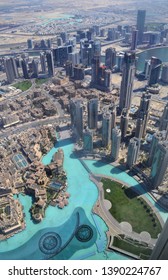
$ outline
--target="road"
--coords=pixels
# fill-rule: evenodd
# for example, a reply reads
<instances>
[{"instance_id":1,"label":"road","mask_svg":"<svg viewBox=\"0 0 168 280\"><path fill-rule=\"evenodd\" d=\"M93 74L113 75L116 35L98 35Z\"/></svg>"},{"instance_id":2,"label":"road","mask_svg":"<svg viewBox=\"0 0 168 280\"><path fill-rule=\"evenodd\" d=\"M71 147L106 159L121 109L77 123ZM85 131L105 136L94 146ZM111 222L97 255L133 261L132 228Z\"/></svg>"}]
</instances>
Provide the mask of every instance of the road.
<instances>
[{"instance_id":1,"label":"road","mask_svg":"<svg viewBox=\"0 0 168 280\"><path fill-rule=\"evenodd\" d=\"M0 131L0 138L4 138L10 136L12 134L20 133L21 132L26 130L30 128L34 128L38 127L42 125L53 124L58 124L65 121L68 122L70 121L70 117L68 116L58 117L60 116L53 116L55 117L51 117L44 119L38 120L31 122L18 125L15 127L10 127Z\"/></svg>"},{"instance_id":2,"label":"road","mask_svg":"<svg viewBox=\"0 0 168 280\"><path fill-rule=\"evenodd\" d=\"M167 100L162 99L159 95L157 95L151 94L151 99L155 101L159 102L163 104L163 103L166 104L167 104ZM141 97L142 95L142 94L138 92L136 94L135 91L133 96L135 97L136 96Z\"/></svg>"}]
</instances>

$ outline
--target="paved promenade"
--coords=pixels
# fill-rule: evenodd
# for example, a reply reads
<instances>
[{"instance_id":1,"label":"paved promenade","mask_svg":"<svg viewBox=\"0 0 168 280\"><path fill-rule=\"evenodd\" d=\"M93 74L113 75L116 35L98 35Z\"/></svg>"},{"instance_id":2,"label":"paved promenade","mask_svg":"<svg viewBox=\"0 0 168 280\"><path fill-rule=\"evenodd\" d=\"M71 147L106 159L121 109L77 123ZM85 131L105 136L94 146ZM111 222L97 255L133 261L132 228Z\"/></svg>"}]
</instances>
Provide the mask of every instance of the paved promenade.
<instances>
[{"instance_id":1,"label":"paved promenade","mask_svg":"<svg viewBox=\"0 0 168 280\"><path fill-rule=\"evenodd\" d=\"M106 201L104 198L104 192L103 185L100 181L101 178L104 177L112 179L110 176L96 175L92 174L91 176L90 174L90 180L94 182L97 186L99 190L99 197L93 209L94 213L98 214L106 223L109 229L107 233L110 242L111 238L109 237L117 236L121 234L123 234L132 239L135 240L139 241L141 243L147 243L152 249L155 244L157 240L158 239L152 239L149 233L147 232L143 232L139 234L133 231L132 232L132 227L129 223L125 222L119 223L110 213L107 209L106 205ZM150 202L143 196L145 195L141 195L141 196L152 208L155 213L159 219L162 225L164 224L159 214ZM118 182L122 183L124 183L118 180L117 180Z\"/></svg>"}]
</instances>

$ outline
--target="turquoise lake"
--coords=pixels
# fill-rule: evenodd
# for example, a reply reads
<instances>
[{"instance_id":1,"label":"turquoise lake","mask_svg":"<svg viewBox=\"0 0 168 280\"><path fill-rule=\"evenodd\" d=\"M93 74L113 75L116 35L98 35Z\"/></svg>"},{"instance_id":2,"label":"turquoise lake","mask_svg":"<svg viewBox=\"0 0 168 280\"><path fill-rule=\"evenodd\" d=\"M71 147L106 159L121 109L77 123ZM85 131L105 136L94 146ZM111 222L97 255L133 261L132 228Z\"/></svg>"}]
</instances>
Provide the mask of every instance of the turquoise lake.
<instances>
[{"instance_id":1,"label":"turquoise lake","mask_svg":"<svg viewBox=\"0 0 168 280\"><path fill-rule=\"evenodd\" d=\"M63 209L50 206L47 208L44 220L38 224L32 222L29 211L32 203L31 197L27 196L19 195L19 199L24 207L26 225L26 229L10 238L0 242L0 259L120 259L130 259L126 256L113 252L108 252L105 250L107 242L106 233L108 229L104 221L98 216L92 213L92 209L98 197L98 188L90 181L88 173L78 159L73 155L73 144L69 138L65 140L59 140L56 147L52 148L48 154L42 158L43 165L46 165L50 163L53 155L60 146L64 151L64 168L67 174L68 180L68 188L67 190L70 194L69 205ZM85 162L91 170L94 173L107 175L120 179L143 192L142 188L137 182L137 181L124 172L109 165L94 161L86 160ZM76 228L84 226L82 225L86 225L92 233L92 238L86 242L81 242L75 237ZM151 197L145 194L147 197L159 211L163 219L166 220L168 214L165 212L157 205L155 203ZM48 240L55 242L55 249L59 250L56 255L50 250L47 249L52 247L53 243L47 244ZM44 248L40 247L43 242ZM47 236L48 234L52 236Z\"/></svg>"}]
</instances>

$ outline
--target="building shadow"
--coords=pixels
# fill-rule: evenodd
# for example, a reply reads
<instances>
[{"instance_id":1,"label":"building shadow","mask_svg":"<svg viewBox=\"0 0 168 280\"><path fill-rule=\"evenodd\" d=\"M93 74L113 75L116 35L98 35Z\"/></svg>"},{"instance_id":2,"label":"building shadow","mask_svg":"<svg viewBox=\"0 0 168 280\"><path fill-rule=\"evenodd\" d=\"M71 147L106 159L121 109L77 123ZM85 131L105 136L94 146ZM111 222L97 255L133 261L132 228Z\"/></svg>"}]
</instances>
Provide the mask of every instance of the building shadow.
<instances>
[{"instance_id":1,"label":"building shadow","mask_svg":"<svg viewBox=\"0 0 168 280\"><path fill-rule=\"evenodd\" d=\"M60 148L68 145L73 144L73 139L72 138L69 138L65 139L59 139L54 146L56 147L54 148Z\"/></svg>"},{"instance_id":2,"label":"building shadow","mask_svg":"<svg viewBox=\"0 0 168 280\"><path fill-rule=\"evenodd\" d=\"M134 187L129 187L131 188L126 188L124 191L125 195L130 199L131 199L135 198L139 196L139 192L138 194L134 189Z\"/></svg>"},{"instance_id":3,"label":"building shadow","mask_svg":"<svg viewBox=\"0 0 168 280\"><path fill-rule=\"evenodd\" d=\"M100 161L102 160L98 160L96 161L92 164L96 167L103 167L109 164L108 162Z\"/></svg>"},{"instance_id":4,"label":"building shadow","mask_svg":"<svg viewBox=\"0 0 168 280\"><path fill-rule=\"evenodd\" d=\"M117 167L113 167L110 172L112 174L119 174L123 172L122 170Z\"/></svg>"}]
</instances>

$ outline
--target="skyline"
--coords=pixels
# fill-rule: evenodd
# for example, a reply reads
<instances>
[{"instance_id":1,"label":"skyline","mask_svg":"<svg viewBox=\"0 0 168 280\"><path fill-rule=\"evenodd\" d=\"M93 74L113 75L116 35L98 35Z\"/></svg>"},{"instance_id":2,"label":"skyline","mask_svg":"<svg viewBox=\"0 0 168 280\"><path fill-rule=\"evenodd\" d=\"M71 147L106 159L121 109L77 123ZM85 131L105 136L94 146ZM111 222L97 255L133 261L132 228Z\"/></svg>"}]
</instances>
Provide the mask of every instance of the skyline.
<instances>
[{"instance_id":1,"label":"skyline","mask_svg":"<svg viewBox=\"0 0 168 280\"><path fill-rule=\"evenodd\" d=\"M16 2L24 5L16 10L9 2L9 13L2 9L3 20L0 26L0 97L0 223L0 259L98 259L102 260L111 259L149 259L154 256L158 259L168 259L167 247L163 247L164 253L157 255L157 247L164 233L161 233L168 216L168 116L167 112L168 98L168 23L162 20L166 10L162 1L160 11L157 15L153 13L159 2L155 0L149 12L150 1L144 0L141 7L136 1L130 1L126 4L121 1L114 2L114 7L111 1L100 1L95 10L92 9L97 1L92 1L85 9L76 1L69 10L67 3L59 3L56 19L54 17L56 1L43 1L44 7L38 9L40 1L32 1L32 5L37 4L30 15L33 6L28 6L27 11L23 10L25 1ZM28 15L24 22L24 13Z\"/></svg>"}]
</instances>

